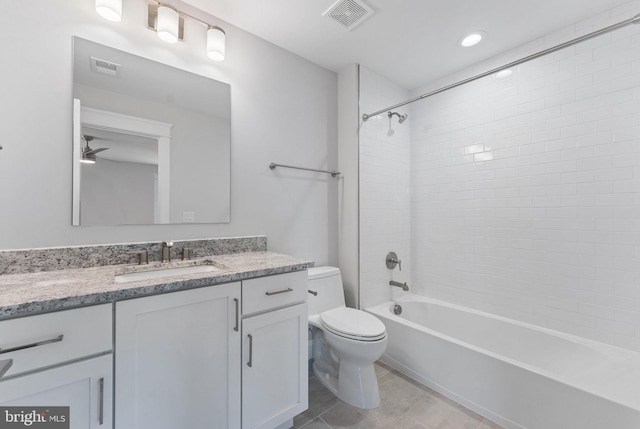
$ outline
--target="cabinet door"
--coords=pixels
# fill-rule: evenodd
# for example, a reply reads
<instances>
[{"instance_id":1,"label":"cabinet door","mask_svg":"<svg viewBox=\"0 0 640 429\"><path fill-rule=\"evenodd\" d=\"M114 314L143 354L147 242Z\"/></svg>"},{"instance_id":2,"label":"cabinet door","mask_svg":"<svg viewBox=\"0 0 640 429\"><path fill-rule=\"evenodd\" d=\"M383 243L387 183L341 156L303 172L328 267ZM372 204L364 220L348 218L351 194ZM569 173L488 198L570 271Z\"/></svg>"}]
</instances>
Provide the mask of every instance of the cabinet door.
<instances>
[{"instance_id":1,"label":"cabinet door","mask_svg":"<svg viewBox=\"0 0 640 429\"><path fill-rule=\"evenodd\" d=\"M38 407L61 406L70 406L70 429L103 429L112 427L112 354L103 356L39 372L0 381L0 405L5 406L29 406Z\"/></svg>"},{"instance_id":2,"label":"cabinet door","mask_svg":"<svg viewBox=\"0 0 640 429\"><path fill-rule=\"evenodd\" d=\"M236 429L240 427L240 333L238 323L240 303L240 282L129 300L116 303L115 373L116 391L116 428L147 429L205 428Z\"/></svg>"},{"instance_id":3,"label":"cabinet door","mask_svg":"<svg viewBox=\"0 0 640 429\"><path fill-rule=\"evenodd\" d=\"M242 429L273 429L307 409L308 405L307 318L307 303L244 319L242 323L243 335L242 394Z\"/></svg>"}]
</instances>

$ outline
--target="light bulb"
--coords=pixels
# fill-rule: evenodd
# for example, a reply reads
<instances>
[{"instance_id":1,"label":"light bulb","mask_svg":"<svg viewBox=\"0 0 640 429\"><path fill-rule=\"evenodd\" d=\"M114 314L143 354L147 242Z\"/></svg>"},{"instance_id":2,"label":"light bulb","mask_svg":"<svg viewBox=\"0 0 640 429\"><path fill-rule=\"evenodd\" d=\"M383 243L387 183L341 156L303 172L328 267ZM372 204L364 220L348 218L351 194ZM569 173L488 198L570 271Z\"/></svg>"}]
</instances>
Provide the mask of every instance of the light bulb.
<instances>
[{"instance_id":1,"label":"light bulb","mask_svg":"<svg viewBox=\"0 0 640 429\"><path fill-rule=\"evenodd\" d=\"M225 33L221 28L217 27L210 27L207 31L207 54L209 58L215 61L223 61L225 58L225 43L226 37Z\"/></svg>"},{"instance_id":2,"label":"light bulb","mask_svg":"<svg viewBox=\"0 0 640 429\"><path fill-rule=\"evenodd\" d=\"M473 46L477 44L484 38L486 34L482 31L475 31L464 36L459 40L459 44L463 47L469 47Z\"/></svg>"},{"instance_id":3,"label":"light bulb","mask_svg":"<svg viewBox=\"0 0 640 429\"><path fill-rule=\"evenodd\" d=\"M178 41L179 21L179 15L176 9L162 5L158 7L157 24L157 34L160 39L168 43L175 43Z\"/></svg>"},{"instance_id":4,"label":"light bulb","mask_svg":"<svg viewBox=\"0 0 640 429\"><path fill-rule=\"evenodd\" d=\"M122 0L95 0L95 8L97 13L104 18L111 21L117 22L121 22L122 8Z\"/></svg>"}]
</instances>

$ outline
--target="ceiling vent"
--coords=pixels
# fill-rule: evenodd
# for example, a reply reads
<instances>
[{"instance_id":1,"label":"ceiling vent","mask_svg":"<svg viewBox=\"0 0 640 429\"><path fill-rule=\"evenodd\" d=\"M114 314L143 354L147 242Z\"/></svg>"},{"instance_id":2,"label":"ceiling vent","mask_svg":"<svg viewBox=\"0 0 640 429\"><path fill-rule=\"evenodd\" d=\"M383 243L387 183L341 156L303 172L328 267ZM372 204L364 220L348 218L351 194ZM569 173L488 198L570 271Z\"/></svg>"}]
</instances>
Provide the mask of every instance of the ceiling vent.
<instances>
[{"instance_id":1,"label":"ceiling vent","mask_svg":"<svg viewBox=\"0 0 640 429\"><path fill-rule=\"evenodd\" d=\"M119 78L121 65L116 63L94 57L90 57L91 70L96 73L100 73L109 76Z\"/></svg>"},{"instance_id":2,"label":"ceiling vent","mask_svg":"<svg viewBox=\"0 0 640 429\"><path fill-rule=\"evenodd\" d=\"M339 0L326 11L323 16L338 24L343 28L351 31L360 24L375 13L373 9L360 0Z\"/></svg>"}]
</instances>

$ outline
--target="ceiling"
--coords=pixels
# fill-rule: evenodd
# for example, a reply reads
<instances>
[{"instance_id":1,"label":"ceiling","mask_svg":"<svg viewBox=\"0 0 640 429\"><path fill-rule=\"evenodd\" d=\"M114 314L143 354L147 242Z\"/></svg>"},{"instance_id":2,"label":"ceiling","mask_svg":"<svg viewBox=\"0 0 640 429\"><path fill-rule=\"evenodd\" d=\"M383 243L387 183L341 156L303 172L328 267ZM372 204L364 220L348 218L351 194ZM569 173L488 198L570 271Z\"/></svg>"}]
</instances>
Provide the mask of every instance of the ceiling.
<instances>
[{"instance_id":1,"label":"ceiling","mask_svg":"<svg viewBox=\"0 0 640 429\"><path fill-rule=\"evenodd\" d=\"M80 85L109 93L118 94L139 99L177 109L193 111L221 118L228 118L230 114L230 88L228 84L220 82L176 68L74 36L74 96L78 97L76 87ZM97 60L117 66L118 71L115 75L104 74L104 68L91 66ZM139 116L148 117L150 112L142 112Z\"/></svg>"},{"instance_id":2,"label":"ceiling","mask_svg":"<svg viewBox=\"0 0 640 429\"><path fill-rule=\"evenodd\" d=\"M627 2L621 0L364 0L376 13L350 32L321 15L337 0L184 0L189 4L326 68L337 72L350 63L362 64L407 89L413 89L481 61ZM456 44L460 37L474 30L481 30L487 33L486 41L472 48L461 48ZM630 17L622 14L620 20Z\"/></svg>"}]
</instances>

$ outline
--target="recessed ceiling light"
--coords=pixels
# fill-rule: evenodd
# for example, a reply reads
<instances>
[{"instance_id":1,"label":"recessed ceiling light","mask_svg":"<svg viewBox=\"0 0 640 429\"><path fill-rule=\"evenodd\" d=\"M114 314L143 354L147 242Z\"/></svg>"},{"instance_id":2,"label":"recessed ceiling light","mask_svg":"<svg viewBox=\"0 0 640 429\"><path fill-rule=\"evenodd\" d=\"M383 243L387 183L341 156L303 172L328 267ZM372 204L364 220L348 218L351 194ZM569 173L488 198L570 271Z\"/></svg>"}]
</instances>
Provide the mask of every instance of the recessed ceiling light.
<instances>
[{"instance_id":1,"label":"recessed ceiling light","mask_svg":"<svg viewBox=\"0 0 640 429\"><path fill-rule=\"evenodd\" d=\"M486 33L482 31L475 31L468 34L459 39L458 43L463 47L470 47L475 45L479 43L486 35Z\"/></svg>"},{"instance_id":2,"label":"recessed ceiling light","mask_svg":"<svg viewBox=\"0 0 640 429\"><path fill-rule=\"evenodd\" d=\"M496 73L496 78L501 79L507 78L513 74L512 70L508 69L504 69L506 70L502 70Z\"/></svg>"}]
</instances>

